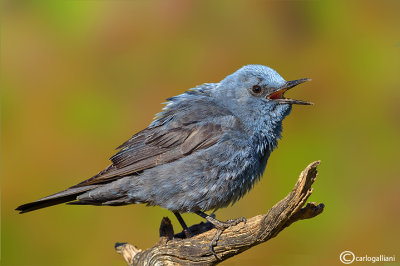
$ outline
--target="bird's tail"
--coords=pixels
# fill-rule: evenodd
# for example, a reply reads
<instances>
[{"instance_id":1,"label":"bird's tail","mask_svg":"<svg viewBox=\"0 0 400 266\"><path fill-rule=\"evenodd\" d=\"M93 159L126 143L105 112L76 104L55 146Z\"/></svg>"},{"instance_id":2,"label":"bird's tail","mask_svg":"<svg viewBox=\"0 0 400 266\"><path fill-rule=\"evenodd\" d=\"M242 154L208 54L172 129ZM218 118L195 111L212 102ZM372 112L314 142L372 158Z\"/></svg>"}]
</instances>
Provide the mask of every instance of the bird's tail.
<instances>
[{"instance_id":1,"label":"bird's tail","mask_svg":"<svg viewBox=\"0 0 400 266\"><path fill-rule=\"evenodd\" d=\"M72 187L58 193L51 195L30 203L24 204L16 208L16 209L20 214L47 207L68 202L76 200L77 196L95 188L100 185L88 185L90 186L76 187Z\"/></svg>"}]
</instances>

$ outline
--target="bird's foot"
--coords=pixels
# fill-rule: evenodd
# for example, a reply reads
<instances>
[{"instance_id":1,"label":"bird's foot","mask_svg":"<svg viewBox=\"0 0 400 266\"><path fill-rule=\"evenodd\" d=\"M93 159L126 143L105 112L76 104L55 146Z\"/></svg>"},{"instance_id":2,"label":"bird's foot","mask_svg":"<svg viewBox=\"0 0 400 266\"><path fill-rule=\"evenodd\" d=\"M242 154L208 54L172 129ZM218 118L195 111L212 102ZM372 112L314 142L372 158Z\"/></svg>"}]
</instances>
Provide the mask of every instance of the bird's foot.
<instances>
[{"instance_id":1,"label":"bird's foot","mask_svg":"<svg viewBox=\"0 0 400 266\"><path fill-rule=\"evenodd\" d=\"M227 220L226 222L220 221L211 216L206 220L213 224L216 229L224 231L225 230L230 227L234 226L242 222L245 224L246 224L246 219L243 217L239 217L241 218Z\"/></svg>"},{"instance_id":2,"label":"bird's foot","mask_svg":"<svg viewBox=\"0 0 400 266\"><path fill-rule=\"evenodd\" d=\"M191 238L193 236L189 229L190 228L187 228L183 230L184 233L186 238Z\"/></svg>"},{"instance_id":3,"label":"bird's foot","mask_svg":"<svg viewBox=\"0 0 400 266\"><path fill-rule=\"evenodd\" d=\"M214 247L217 246L217 242L224 231L230 227L234 226L242 222L246 225L246 218L242 217L235 219L231 219L225 222L220 221L215 218L215 214L213 212L211 215L207 215L207 214L201 211L196 211L195 213L205 219L214 226L217 230L217 231L212 240L210 244L210 250L213 255L219 260L219 259L215 251L214 252Z\"/></svg>"},{"instance_id":4,"label":"bird's foot","mask_svg":"<svg viewBox=\"0 0 400 266\"><path fill-rule=\"evenodd\" d=\"M193 236L191 232L190 231L190 230L184 221L179 212L175 211L177 212L173 212L176 217L181 225L183 229L183 232L186 238L191 238Z\"/></svg>"},{"instance_id":5,"label":"bird's foot","mask_svg":"<svg viewBox=\"0 0 400 266\"><path fill-rule=\"evenodd\" d=\"M217 242L219 239L221 235L225 230L242 222L246 225L246 218L242 217L235 219L231 219L225 222L220 221L211 216L209 216L205 218L208 222L212 223L217 230L217 231L212 240L210 244L210 250L213 255L219 260L219 259L214 249L215 246L217 246Z\"/></svg>"}]
</instances>

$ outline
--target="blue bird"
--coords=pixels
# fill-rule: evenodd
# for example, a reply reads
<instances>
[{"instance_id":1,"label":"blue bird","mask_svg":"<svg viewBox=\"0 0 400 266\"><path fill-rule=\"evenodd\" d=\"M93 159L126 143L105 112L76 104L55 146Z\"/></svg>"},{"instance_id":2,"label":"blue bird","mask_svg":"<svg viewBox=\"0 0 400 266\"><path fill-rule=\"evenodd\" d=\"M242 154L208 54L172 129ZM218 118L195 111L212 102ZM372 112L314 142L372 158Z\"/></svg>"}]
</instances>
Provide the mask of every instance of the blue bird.
<instances>
[{"instance_id":1,"label":"blue bird","mask_svg":"<svg viewBox=\"0 0 400 266\"><path fill-rule=\"evenodd\" d=\"M196 213L210 222L219 230L223 230L231 225L244 221L244 218L222 222L203 212L210 210L214 211L234 203L246 194L261 177L266 167L267 161L281 136L283 119L290 113L293 104L308 105L312 103L283 97L286 91L310 79L286 81L273 69L260 65L248 65L241 68L218 83L206 83L169 99L163 110L147 128L134 135L119 147L118 153L111 157L111 165L91 178L60 192L20 206L16 209L22 213L62 203L85 205L102 205L115 206L142 203L152 206L160 206L173 212L182 226L187 237L191 234L180 214L185 212Z\"/></svg>"}]
</instances>

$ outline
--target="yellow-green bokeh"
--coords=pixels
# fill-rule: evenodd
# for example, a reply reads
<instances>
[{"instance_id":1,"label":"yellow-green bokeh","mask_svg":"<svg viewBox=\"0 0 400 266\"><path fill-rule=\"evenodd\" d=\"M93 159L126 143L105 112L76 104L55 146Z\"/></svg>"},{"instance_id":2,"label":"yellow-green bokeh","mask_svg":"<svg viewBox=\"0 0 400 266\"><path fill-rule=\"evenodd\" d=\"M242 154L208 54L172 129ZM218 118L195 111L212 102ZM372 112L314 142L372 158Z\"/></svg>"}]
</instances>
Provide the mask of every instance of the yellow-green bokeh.
<instances>
[{"instance_id":1,"label":"yellow-green bokeh","mask_svg":"<svg viewBox=\"0 0 400 266\"><path fill-rule=\"evenodd\" d=\"M235 205L217 212L218 219L249 217L265 212L292 189L299 173L309 162L321 159L320 173L310 200L326 203L326 211L317 218L297 223L284 231L276 238L227 261L225 265L338 265L340 253L346 249L361 255L396 255L399 260L400 218L399 168L400 98L400 1L12 1L2 1L1 32L1 174L2 180L1 265L125 265L122 258L113 251L114 242L130 242L142 248L148 248L157 241L158 227L163 216L170 216L177 231L180 227L167 210L136 205L121 207L59 206L22 215L13 211L18 205L54 193L91 176L108 165L107 159L115 152L114 148L150 123L155 113L159 112L165 99L204 82L216 82L244 64L263 64L273 67L287 79L310 77L314 80L290 92L290 96L313 101L314 107L295 106L284 124L283 138L270 158L264 178L250 193ZM191 224L202 220L189 214L183 217Z\"/></svg>"}]
</instances>

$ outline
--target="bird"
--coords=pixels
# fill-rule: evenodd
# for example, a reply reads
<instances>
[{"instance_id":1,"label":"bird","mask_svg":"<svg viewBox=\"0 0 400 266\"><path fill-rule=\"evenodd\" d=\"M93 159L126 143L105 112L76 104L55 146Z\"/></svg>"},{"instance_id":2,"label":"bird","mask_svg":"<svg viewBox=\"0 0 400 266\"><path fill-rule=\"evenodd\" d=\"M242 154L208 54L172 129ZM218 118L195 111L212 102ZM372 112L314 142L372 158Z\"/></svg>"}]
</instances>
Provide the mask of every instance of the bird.
<instances>
[{"instance_id":1,"label":"bird","mask_svg":"<svg viewBox=\"0 0 400 266\"><path fill-rule=\"evenodd\" d=\"M165 106L148 127L137 133L117 148L118 152L110 158L111 162L109 166L92 177L57 193L17 207L17 211L24 213L63 203L80 205L118 206L132 204L145 204L149 206L159 206L173 212L181 225L186 236L191 237L190 231L180 213L195 213L214 225L220 231L228 227L246 221L243 217L225 222L217 220L213 214L217 210L232 205L246 194L263 175L270 154L276 147L282 131L282 120L291 113L292 105L311 105L311 102L286 98L285 93L293 87L310 80L306 78L287 81L272 68L262 65L246 65L216 83L205 83L188 90L182 94L168 98ZM214 211L206 215L207 211Z\"/></svg>"}]
</instances>

